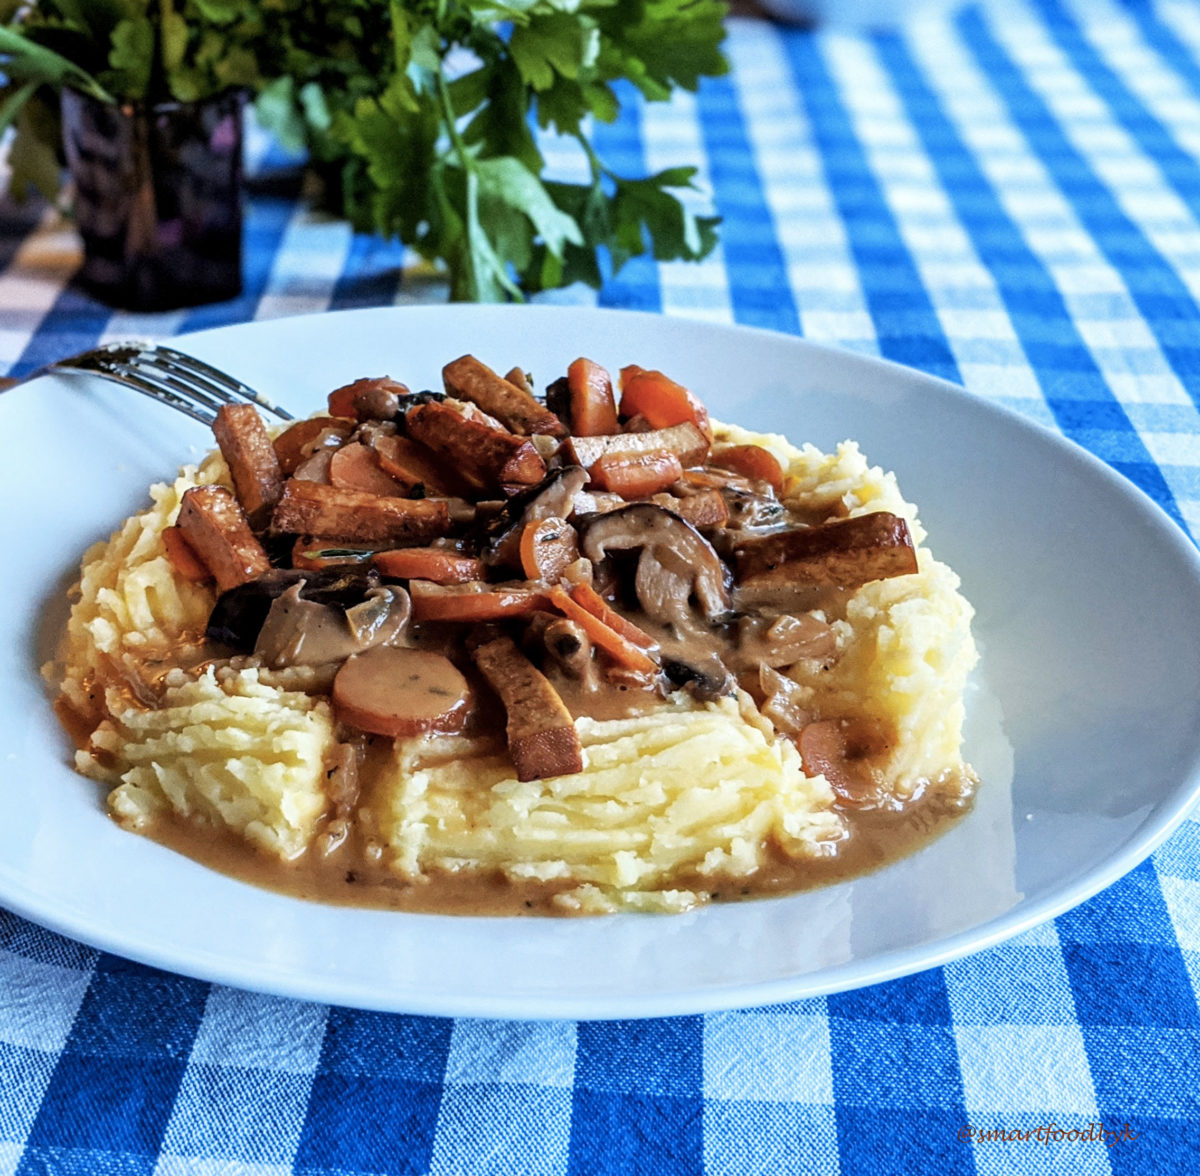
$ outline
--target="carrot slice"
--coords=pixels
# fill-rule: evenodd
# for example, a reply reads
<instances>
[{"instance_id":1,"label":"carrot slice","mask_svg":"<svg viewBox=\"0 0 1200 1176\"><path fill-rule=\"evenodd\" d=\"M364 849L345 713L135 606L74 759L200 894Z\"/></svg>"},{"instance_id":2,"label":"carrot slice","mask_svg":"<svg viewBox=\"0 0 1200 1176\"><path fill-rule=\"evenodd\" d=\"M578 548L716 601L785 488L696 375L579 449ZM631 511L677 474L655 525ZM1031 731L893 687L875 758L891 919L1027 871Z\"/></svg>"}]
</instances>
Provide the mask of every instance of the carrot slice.
<instances>
[{"instance_id":1,"label":"carrot slice","mask_svg":"<svg viewBox=\"0 0 1200 1176\"><path fill-rule=\"evenodd\" d=\"M618 665L647 674L657 673L659 667L644 649L618 632L581 605L560 586L554 586L549 592L549 602L566 616L581 626L594 646L604 650Z\"/></svg>"},{"instance_id":2,"label":"carrot slice","mask_svg":"<svg viewBox=\"0 0 1200 1176\"><path fill-rule=\"evenodd\" d=\"M383 496L405 496L405 488L382 469L374 450L364 444L353 442L336 450L332 455L329 466L329 476L330 484L341 489L356 490Z\"/></svg>"},{"instance_id":3,"label":"carrot slice","mask_svg":"<svg viewBox=\"0 0 1200 1176\"><path fill-rule=\"evenodd\" d=\"M619 425L611 376L605 368L589 359L581 357L569 364L567 375L572 435L601 435L618 433Z\"/></svg>"},{"instance_id":4,"label":"carrot slice","mask_svg":"<svg viewBox=\"0 0 1200 1176\"><path fill-rule=\"evenodd\" d=\"M481 622L525 615L547 607L548 598L545 592L532 589L522 584L518 586L495 585L477 582L446 586L418 579L410 581L409 592L413 608L413 619L417 621L436 621Z\"/></svg>"},{"instance_id":5,"label":"carrot slice","mask_svg":"<svg viewBox=\"0 0 1200 1176\"><path fill-rule=\"evenodd\" d=\"M771 452L761 446L753 444L740 444L714 449L709 455L709 464L753 479L767 482L777 494L783 491L783 472L780 462Z\"/></svg>"},{"instance_id":6,"label":"carrot slice","mask_svg":"<svg viewBox=\"0 0 1200 1176\"><path fill-rule=\"evenodd\" d=\"M602 455L589 469L590 484L597 488L619 494L626 499L644 498L664 490L681 478L683 468L680 459L673 453L663 450L642 453L614 453Z\"/></svg>"},{"instance_id":7,"label":"carrot slice","mask_svg":"<svg viewBox=\"0 0 1200 1176\"><path fill-rule=\"evenodd\" d=\"M550 517L527 525L522 531L519 549L522 568L529 579L550 582L556 581L567 567L579 558L578 536L574 528L562 518Z\"/></svg>"},{"instance_id":8,"label":"carrot slice","mask_svg":"<svg viewBox=\"0 0 1200 1176\"><path fill-rule=\"evenodd\" d=\"M210 582L214 579L207 567L188 542L179 526L174 524L164 529L162 537L167 556L175 572L192 583L205 583Z\"/></svg>"},{"instance_id":9,"label":"carrot slice","mask_svg":"<svg viewBox=\"0 0 1200 1176\"><path fill-rule=\"evenodd\" d=\"M430 547L413 547L377 552L371 562L382 574L403 579L417 579L441 585L467 583L481 580L485 573L484 565L479 559L448 550Z\"/></svg>"},{"instance_id":10,"label":"carrot slice","mask_svg":"<svg viewBox=\"0 0 1200 1176\"><path fill-rule=\"evenodd\" d=\"M656 430L687 422L695 424L710 443L713 435L707 409L688 389L655 370L645 370L633 364L621 369L621 389L620 414L626 418L641 414Z\"/></svg>"},{"instance_id":11,"label":"carrot slice","mask_svg":"<svg viewBox=\"0 0 1200 1176\"><path fill-rule=\"evenodd\" d=\"M406 493L411 494L417 486L422 486L425 496L447 496L453 494L458 487L451 475L439 467L432 453L408 438L402 436L384 435L375 438L372 442L380 468L403 486Z\"/></svg>"},{"instance_id":12,"label":"carrot slice","mask_svg":"<svg viewBox=\"0 0 1200 1176\"><path fill-rule=\"evenodd\" d=\"M609 627L634 644L649 650L657 648L657 642L642 629L608 604L590 584L580 583L573 586L570 593L575 602L595 616Z\"/></svg>"}]
</instances>

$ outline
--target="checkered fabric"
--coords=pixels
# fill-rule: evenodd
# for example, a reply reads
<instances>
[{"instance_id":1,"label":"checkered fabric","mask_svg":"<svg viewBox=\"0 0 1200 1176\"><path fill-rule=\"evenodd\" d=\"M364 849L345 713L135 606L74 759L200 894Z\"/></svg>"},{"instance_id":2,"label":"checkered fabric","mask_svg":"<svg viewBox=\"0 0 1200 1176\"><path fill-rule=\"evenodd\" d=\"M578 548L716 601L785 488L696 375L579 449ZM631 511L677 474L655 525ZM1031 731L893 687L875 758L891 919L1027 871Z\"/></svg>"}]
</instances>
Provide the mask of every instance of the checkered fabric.
<instances>
[{"instance_id":1,"label":"checkered fabric","mask_svg":"<svg viewBox=\"0 0 1200 1176\"><path fill-rule=\"evenodd\" d=\"M639 1022L495 1022L388 1015L299 1003L183 979L102 954L0 912L0 1174L72 1176L399 1176L403 1174L602 1174L1149 1173L1200 1173L1200 821L1193 819L1140 868L1080 908L1016 939L957 963L872 988L770 1008ZM643 106L628 93L620 121L595 131L602 155L628 173L689 161L724 222L719 250L699 266L633 261L598 294L572 289L546 298L762 326L902 362L958 382L1070 436L1136 483L1194 535L1200 526L1200 10L1194 0L996 0L871 35L795 29L744 16L730 21L731 73L668 106ZM112 313L70 286L80 256L74 236L49 210L0 205L0 370L15 375L108 338L155 335L326 308L437 301L446 289L395 246L312 214L277 147L253 137L245 294L231 303L155 316Z\"/></svg>"}]
</instances>

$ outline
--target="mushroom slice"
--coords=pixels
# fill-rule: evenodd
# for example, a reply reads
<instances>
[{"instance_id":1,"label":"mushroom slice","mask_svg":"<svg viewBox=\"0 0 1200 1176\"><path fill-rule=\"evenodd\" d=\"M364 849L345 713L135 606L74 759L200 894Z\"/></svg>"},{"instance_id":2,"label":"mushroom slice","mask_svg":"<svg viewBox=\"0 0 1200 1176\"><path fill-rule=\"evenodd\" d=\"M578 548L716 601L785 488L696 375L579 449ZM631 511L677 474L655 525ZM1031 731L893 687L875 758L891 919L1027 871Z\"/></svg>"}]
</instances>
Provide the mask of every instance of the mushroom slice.
<instances>
[{"instance_id":1,"label":"mushroom slice","mask_svg":"<svg viewBox=\"0 0 1200 1176\"><path fill-rule=\"evenodd\" d=\"M575 498L587 481L587 472L579 466L565 466L552 472L538 484L516 495L506 503L500 513L488 521L480 542L482 559L488 566L521 568L522 564L520 550L522 534L528 526L549 518L566 519L573 510Z\"/></svg>"},{"instance_id":2,"label":"mushroom slice","mask_svg":"<svg viewBox=\"0 0 1200 1176\"><path fill-rule=\"evenodd\" d=\"M887 780L879 764L890 750L890 741L884 726L875 719L857 718L819 720L803 726L797 741L805 773L810 776L824 775L843 807L872 808L881 806L887 800Z\"/></svg>"},{"instance_id":3,"label":"mushroom slice","mask_svg":"<svg viewBox=\"0 0 1200 1176\"><path fill-rule=\"evenodd\" d=\"M726 570L710 543L691 525L668 510L651 503L637 503L581 522L581 552L589 559L597 563L611 551L640 549L635 585L641 607L651 619L686 630L693 627L691 601L694 597L705 619L711 623L730 609Z\"/></svg>"},{"instance_id":4,"label":"mushroom slice","mask_svg":"<svg viewBox=\"0 0 1200 1176\"><path fill-rule=\"evenodd\" d=\"M581 772L583 768L582 747L569 711L550 681L522 654L511 638L500 636L477 646L472 653L476 664L505 707L507 715L506 736L519 781L525 781Z\"/></svg>"},{"instance_id":5,"label":"mushroom slice","mask_svg":"<svg viewBox=\"0 0 1200 1176\"><path fill-rule=\"evenodd\" d=\"M275 599L258 634L254 649L255 656L276 669L294 665L317 666L338 663L370 648L398 643L404 634L412 610L407 593L396 586L369 589L364 600L345 609L306 599L301 595L303 585L298 581Z\"/></svg>"},{"instance_id":6,"label":"mushroom slice","mask_svg":"<svg viewBox=\"0 0 1200 1176\"><path fill-rule=\"evenodd\" d=\"M745 540L736 546L735 553L739 587L778 582L827 585L855 589L871 581L918 572L918 562L908 525L903 518L887 512L877 512Z\"/></svg>"},{"instance_id":7,"label":"mushroom slice","mask_svg":"<svg viewBox=\"0 0 1200 1176\"><path fill-rule=\"evenodd\" d=\"M275 600L296 585L303 600L323 605L333 605L344 611L362 602L372 590L380 587L377 573L342 566L325 570L270 569L256 578L221 593L214 605L207 624L206 637L211 641L226 645L240 652L251 652Z\"/></svg>"},{"instance_id":8,"label":"mushroom slice","mask_svg":"<svg viewBox=\"0 0 1200 1176\"><path fill-rule=\"evenodd\" d=\"M731 693L737 684L734 677L715 652L705 651L696 653L674 650L669 654L665 654L662 663L663 672L672 684L685 690L699 701L706 702L715 700Z\"/></svg>"},{"instance_id":9,"label":"mushroom slice","mask_svg":"<svg viewBox=\"0 0 1200 1176\"><path fill-rule=\"evenodd\" d=\"M778 667L789 666L803 659L829 661L835 657L838 649L835 631L827 622L811 613L797 615L785 614L774 618L745 616L738 620L736 647L728 662L735 671L749 670L757 666Z\"/></svg>"}]
</instances>

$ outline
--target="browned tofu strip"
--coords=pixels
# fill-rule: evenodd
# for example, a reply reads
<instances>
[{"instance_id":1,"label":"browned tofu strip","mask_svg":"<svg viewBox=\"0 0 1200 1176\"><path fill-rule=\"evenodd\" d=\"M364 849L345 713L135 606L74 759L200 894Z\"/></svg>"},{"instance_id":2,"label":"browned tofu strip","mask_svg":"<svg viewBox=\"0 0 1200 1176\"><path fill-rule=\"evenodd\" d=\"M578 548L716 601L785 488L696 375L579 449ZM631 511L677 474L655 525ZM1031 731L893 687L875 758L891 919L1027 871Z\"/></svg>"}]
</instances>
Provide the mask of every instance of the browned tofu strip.
<instances>
[{"instance_id":1,"label":"browned tofu strip","mask_svg":"<svg viewBox=\"0 0 1200 1176\"><path fill-rule=\"evenodd\" d=\"M535 485L547 475L545 463L529 440L466 418L452 408L440 403L426 403L410 410L405 419L409 436L435 453L454 471L477 490L494 490L503 485Z\"/></svg>"},{"instance_id":2,"label":"browned tofu strip","mask_svg":"<svg viewBox=\"0 0 1200 1176\"><path fill-rule=\"evenodd\" d=\"M251 530L246 518L233 493L223 486L207 485L190 488L184 493L177 522L180 532L190 547L214 577L220 590L224 591L254 579L270 569L270 563L265 551Z\"/></svg>"},{"instance_id":3,"label":"browned tofu strip","mask_svg":"<svg viewBox=\"0 0 1200 1176\"><path fill-rule=\"evenodd\" d=\"M689 421L666 428L641 432L571 437L566 443L566 448L575 463L589 469L602 457L617 454L638 454L656 451L665 451L675 454L684 468L704 463L709 451L709 442L699 428Z\"/></svg>"},{"instance_id":4,"label":"browned tofu strip","mask_svg":"<svg viewBox=\"0 0 1200 1176\"><path fill-rule=\"evenodd\" d=\"M566 436L567 430L557 416L536 400L528 390L499 375L471 355L465 355L443 367L443 378L447 392L458 399L470 401L495 418L514 433L527 436L536 433L560 437Z\"/></svg>"},{"instance_id":5,"label":"browned tofu strip","mask_svg":"<svg viewBox=\"0 0 1200 1176\"><path fill-rule=\"evenodd\" d=\"M917 557L906 520L888 512L877 512L744 541L734 550L739 586L785 583L819 584L855 588L872 581L918 572Z\"/></svg>"},{"instance_id":6,"label":"browned tofu strip","mask_svg":"<svg viewBox=\"0 0 1200 1176\"><path fill-rule=\"evenodd\" d=\"M501 636L477 646L473 653L476 664L505 707L507 714L507 743L520 781L525 781L579 772L583 769L582 748L570 714L554 687L519 650L511 637Z\"/></svg>"},{"instance_id":7,"label":"browned tofu strip","mask_svg":"<svg viewBox=\"0 0 1200 1176\"><path fill-rule=\"evenodd\" d=\"M287 481L271 522L271 530L277 533L294 533L350 543L378 543L399 546L424 544L449 532L451 521L447 503L441 499L412 500L378 495L294 478Z\"/></svg>"},{"instance_id":8,"label":"browned tofu strip","mask_svg":"<svg viewBox=\"0 0 1200 1176\"><path fill-rule=\"evenodd\" d=\"M273 443L256 409L250 404L225 404L218 411L212 428L221 451L230 469L239 502L252 526L264 526L282 492L284 477Z\"/></svg>"}]
</instances>

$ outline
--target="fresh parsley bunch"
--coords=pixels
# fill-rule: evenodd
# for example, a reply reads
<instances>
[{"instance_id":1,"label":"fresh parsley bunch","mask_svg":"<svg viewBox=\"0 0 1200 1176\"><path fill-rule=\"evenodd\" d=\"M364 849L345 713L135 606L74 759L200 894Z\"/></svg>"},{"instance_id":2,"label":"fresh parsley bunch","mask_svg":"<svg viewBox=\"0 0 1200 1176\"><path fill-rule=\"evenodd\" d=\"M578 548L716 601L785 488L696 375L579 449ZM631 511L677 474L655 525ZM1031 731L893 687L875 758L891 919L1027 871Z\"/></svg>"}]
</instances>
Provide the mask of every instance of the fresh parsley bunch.
<instances>
[{"instance_id":1,"label":"fresh parsley bunch","mask_svg":"<svg viewBox=\"0 0 1200 1176\"><path fill-rule=\"evenodd\" d=\"M13 147L14 185L29 180L48 185L46 87L87 81L120 100L198 99L229 85L254 92L259 118L287 144L306 149L329 206L361 229L394 237L447 267L454 299L492 301L582 281L599 288L607 266L615 273L631 257L651 251L656 259L702 259L715 245L717 219L688 212L677 195L692 186L695 168L680 165L651 176L619 176L598 156L588 135L594 120L613 121L619 112L618 87L629 83L648 100L667 100L676 88L695 90L702 77L723 74L724 0L295 0L41 0L16 13L15 0L0 0L0 17L17 32L0 28L0 71L11 79L0 95L0 121L17 119L19 133ZM572 145L579 155L578 176L549 175L541 135ZM34 47L34 59L21 56L15 37Z\"/></svg>"},{"instance_id":2,"label":"fresh parsley bunch","mask_svg":"<svg viewBox=\"0 0 1200 1176\"><path fill-rule=\"evenodd\" d=\"M396 236L428 259L441 259L450 271L452 298L489 301L582 281L599 288L605 251L614 272L630 257L652 250L656 259L702 259L716 243L716 218L693 216L674 194L691 185L695 168L679 166L648 177L618 176L597 155L588 136L591 121L617 118L617 83L630 82L649 100L667 100L676 86L694 90L703 76L723 73L724 4L717 0L378 0L275 0L282 7L276 80L258 100L259 115L286 140L307 145L334 207L357 227ZM571 140L581 154L583 182L549 176L536 129Z\"/></svg>"}]
</instances>

